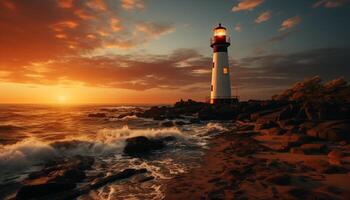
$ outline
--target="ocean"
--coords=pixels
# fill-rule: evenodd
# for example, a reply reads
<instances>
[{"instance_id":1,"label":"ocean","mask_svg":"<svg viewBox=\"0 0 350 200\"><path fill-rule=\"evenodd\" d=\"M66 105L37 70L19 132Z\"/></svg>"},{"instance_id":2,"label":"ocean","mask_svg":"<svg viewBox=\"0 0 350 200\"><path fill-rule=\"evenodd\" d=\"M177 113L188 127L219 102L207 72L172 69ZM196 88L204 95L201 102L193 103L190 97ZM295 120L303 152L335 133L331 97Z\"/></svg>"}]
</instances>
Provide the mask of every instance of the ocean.
<instances>
[{"instance_id":1,"label":"ocean","mask_svg":"<svg viewBox=\"0 0 350 200\"><path fill-rule=\"evenodd\" d=\"M63 158L78 155L95 157L95 161L91 170L87 170L87 177L101 173L108 174L114 174L128 168L133 168L137 169L146 168L149 176L154 176L153 180L142 183L128 179L111 183L78 198L81 199L160 199L164 198L163 192L166 186L165 182L181 173L185 173L192 168L198 166L203 153L208 147L208 142L214 135L227 130L228 124L216 122L204 122L193 124L189 123L191 116L186 116L182 119L174 119L173 121L184 121L186 125L167 127L161 125L167 120L157 120L141 118L134 115L122 117L125 113L138 112L150 108L146 106L127 106L95 105L73 106L64 105L60 106L48 105L0 105L0 191L7 194L8 185L19 183L25 179L31 172L39 171L47 161L56 157ZM175 136L176 140L168 143L166 148L154 152L146 158L126 156L123 152L126 138L142 136L153 138L168 136ZM92 117L88 115L98 113L104 113L99 117ZM88 184L89 178L81 184ZM9 196L3 198L9 198L14 195L9 192Z\"/></svg>"}]
</instances>

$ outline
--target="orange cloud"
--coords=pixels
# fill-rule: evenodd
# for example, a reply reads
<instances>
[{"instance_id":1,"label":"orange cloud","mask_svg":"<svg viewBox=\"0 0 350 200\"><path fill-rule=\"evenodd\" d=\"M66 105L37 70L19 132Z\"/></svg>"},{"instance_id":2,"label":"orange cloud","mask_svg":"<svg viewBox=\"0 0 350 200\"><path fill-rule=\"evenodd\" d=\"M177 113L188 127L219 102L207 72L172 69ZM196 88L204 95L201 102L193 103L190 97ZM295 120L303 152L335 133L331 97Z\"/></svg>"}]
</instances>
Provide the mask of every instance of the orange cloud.
<instances>
[{"instance_id":1,"label":"orange cloud","mask_svg":"<svg viewBox=\"0 0 350 200\"><path fill-rule=\"evenodd\" d=\"M279 31L283 31L291 28L297 25L301 22L301 17L297 16L290 18L283 21L279 30Z\"/></svg>"},{"instance_id":2,"label":"orange cloud","mask_svg":"<svg viewBox=\"0 0 350 200\"><path fill-rule=\"evenodd\" d=\"M232 11L235 12L247 10L252 10L264 2L264 0L239 0L241 1L237 5L232 8Z\"/></svg>"},{"instance_id":3,"label":"orange cloud","mask_svg":"<svg viewBox=\"0 0 350 200\"><path fill-rule=\"evenodd\" d=\"M316 2L313 6L314 7L322 7L320 6L327 8L333 8L340 7L346 4L347 3L349 3L349 0L320 0Z\"/></svg>"},{"instance_id":4,"label":"orange cloud","mask_svg":"<svg viewBox=\"0 0 350 200\"><path fill-rule=\"evenodd\" d=\"M87 6L93 9L102 11L106 11L107 9L107 7L104 1L102 0L90 0L87 2Z\"/></svg>"},{"instance_id":5,"label":"orange cloud","mask_svg":"<svg viewBox=\"0 0 350 200\"><path fill-rule=\"evenodd\" d=\"M271 17L272 16L270 12L268 11L261 13L255 21L255 22L259 24L260 23L262 23L268 21Z\"/></svg>"},{"instance_id":6,"label":"orange cloud","mask_svg":"<svg viewBox=\"0 0 350 200\"><path fill-rule=\"evenodd\" d=\"M73 1L75 0L58 0L58 5L63 8L71 8L73 5Z\"/></svg>"},{"instance_id":7,"label":"orange cloud","mask_svg":"<svg viewBox=\"0 0 350 200\"><path fill-rule=\"evenodd\" d=\"M145 6L145 4L143 0L120 0L121 2L122 8L124 8L126 10L141 9L143 9Z\"/></svg>"}]
</instances>

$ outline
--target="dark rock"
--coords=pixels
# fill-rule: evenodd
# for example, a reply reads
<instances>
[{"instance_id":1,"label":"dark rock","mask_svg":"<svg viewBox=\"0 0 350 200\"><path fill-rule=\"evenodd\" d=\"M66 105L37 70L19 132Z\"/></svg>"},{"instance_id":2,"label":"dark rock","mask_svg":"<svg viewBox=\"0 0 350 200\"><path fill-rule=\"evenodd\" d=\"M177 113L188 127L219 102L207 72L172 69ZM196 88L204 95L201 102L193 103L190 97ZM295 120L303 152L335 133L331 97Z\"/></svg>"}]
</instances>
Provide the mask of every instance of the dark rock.
<instances>
[{"instance_id":1,"label":"dark rock","mask_svg":"<svg viewBox=\"0 0 350 200\"><path fill-rule=\"evenodd\" d=\"M272 175L266 178L265 180L270 183L278 185L290 185L291 183L291 176L287 174L279 174L275 175Z\"/></svg>"},{"instance_id":2,"label":"dark rock","mask_svg":"<svg viewBox=\"0 0 350 200\"><path fill-rule=\"evenodd\" d=\"M140 184L141 183L153 180L155 178L152 176L146 176L148 177L144 177L139 180Z\"/></svg>"},{"instance_id":3,"label":"dark rock","mask_svg":"<svg viewBox=\"0 0 350 200\"><path fill-rule=\"evenodd\" d=\"M308 144L302 144L300 147L301 150L306 154L324 154L328 152L328 149L326 145L324 144L314 143L310 143Z\"/></svg>"},{"instance_id":4,"label":"dark rock","mask_svg":"<svg viewBox=\"0 0 350 200\"><path fill-rule=\"evenodd\" d=\"M262 122L257 122L255 125L255 130L267 129L272 128L277 126L279 125L275 122L270 120Z\"/></svg>"},{"instance_id":5,"label":"dark rock","mask_svg":"<svg viewBox=\"0 0 350 200\"><path fill-rule=\"evenodd\" d=\"M148 139L147 137L141 136L137 136L139 137L128 138L126 141L127 144L126 145L124 149L124 153L130 155L139 155L148 153L153 150L157 150L161 149L165 146L163 140L159 139Z\"/></svg>"},{"instance_id":6,"label":"dark rock","mask_svg":"<svg viewBox=\"0 0 350 200\"><path fill-rule=\"evenodd\" d=\"M182 121L176 121L175 124L179 126L187 125L186 124L186 122Z\"/></svg>"},{"instance_id":7,"label":"dark rock","mask_svg":"<svg viewBox=\"0 0 350 200\"><path fill-rule=\"evenodd\" d=\"M199 123L202 121L199 119L195 118L191 118L190 121L190 123L196 123L194 124Z\"/></svg>"},{"instance_id":8,"label":"dark rock","mask_svg":"<svg viewBox=\"0 0 350 200\"><path fill-rule=\"evenodd\" d=\"M166 127L171 127L175 126L175 125L173 121L165 121L167 122L163 122L161 125L161 126Z\"/></svg>"},{"instance_id":9,"label":"dark rock","mask_svg":"<svg viewBox=\"0 0 350 200\"><path fill-rule=\"evenodd\" d=\"M76 187L76 183L64 183L66 182L61 183L55 182L57 183L47 183L35 185L26 185L24 186L17 192L16 199L34 199L43 197L50 194L53 194L65 191L70 190Z\"/></svg>"},{"instance_id":10,"label":"dark rock","mask_svg":"<svg viewBox=\"0 0 350 200\"><path fill-rule=\"evenodd\" d=\"M88 115L88 117L97 118L105 118L106 116L106 114L104 113L92 113Z\"/></svg>"},{"instance_id":11,"label":"dark rock","mask_svg":"<svg viewBox=\"0 0 350 200\"><path fill-rule=\"evenodd\" d=\"M348 120L341 120L339 121L328 121L320 123L319 123L315 125L307 131L307 135L314 137L316 137L327 140L332 141L340 141L344 140L346 141L350 141L350 121Z\"/></svg>"}]
</instances>

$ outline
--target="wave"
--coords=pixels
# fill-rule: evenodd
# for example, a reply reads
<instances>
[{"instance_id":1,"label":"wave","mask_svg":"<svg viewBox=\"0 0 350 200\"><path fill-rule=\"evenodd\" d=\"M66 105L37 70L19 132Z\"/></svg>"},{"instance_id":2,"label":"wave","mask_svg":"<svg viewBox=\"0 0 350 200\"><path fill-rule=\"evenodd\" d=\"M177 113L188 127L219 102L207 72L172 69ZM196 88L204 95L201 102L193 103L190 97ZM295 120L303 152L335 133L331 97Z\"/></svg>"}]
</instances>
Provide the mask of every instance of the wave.
<instances>
[{"instance_id":1,"label":"wave","mask_svg":"<svg viewBox=\"0 0 350 200\"><path fill-rule=\"evenodd\" d=\"M217 123L213 123L211 122L207 124L208 131L219 131L221 132L229 130L222 125L223 124Z\"/></svg>"},{"instance_id":2,"label":"wave","mask_svg":"<svg viewBox=\"0 0 350 200\"><path fill-rule=\"evenodd\" d=\"M36 138L28 138L11 145L0 145L0 181L7 176L28 170L33 166L42 164L53 158L60 156L88 155L91 156L112 156L116 154L121 154L125 145L125 139L130 137L143 136L154 138L159 137L174 136L178 138L185 137L180 130L176 128L154 129L131 129L127 126L115 129L103 129L98 132L94 138L79 137L52 142L47 142L41 141Z\"/></svg>"}]
</instances>

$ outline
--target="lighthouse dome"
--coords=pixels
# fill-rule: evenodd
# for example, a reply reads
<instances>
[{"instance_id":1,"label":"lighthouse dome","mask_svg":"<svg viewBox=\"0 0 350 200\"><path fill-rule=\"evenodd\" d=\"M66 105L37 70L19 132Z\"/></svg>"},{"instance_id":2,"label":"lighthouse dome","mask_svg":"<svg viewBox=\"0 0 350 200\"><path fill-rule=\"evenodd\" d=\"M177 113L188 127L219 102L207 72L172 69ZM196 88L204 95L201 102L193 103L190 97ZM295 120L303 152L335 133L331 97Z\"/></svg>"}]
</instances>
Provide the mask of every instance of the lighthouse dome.
<instances>
[{"instance_id":1,"label":"lighthouse dome","mask_svg":"<svg viewBox=\"0 0 350 200\"><path fill-rule=\"evenodd\" d=\"M221 22L218 27L217 25L216 29L215 27L214 30L214 36L225 36L227 35L227 31L225 27L221 26Z\"/></svg>"}]
</instances>

